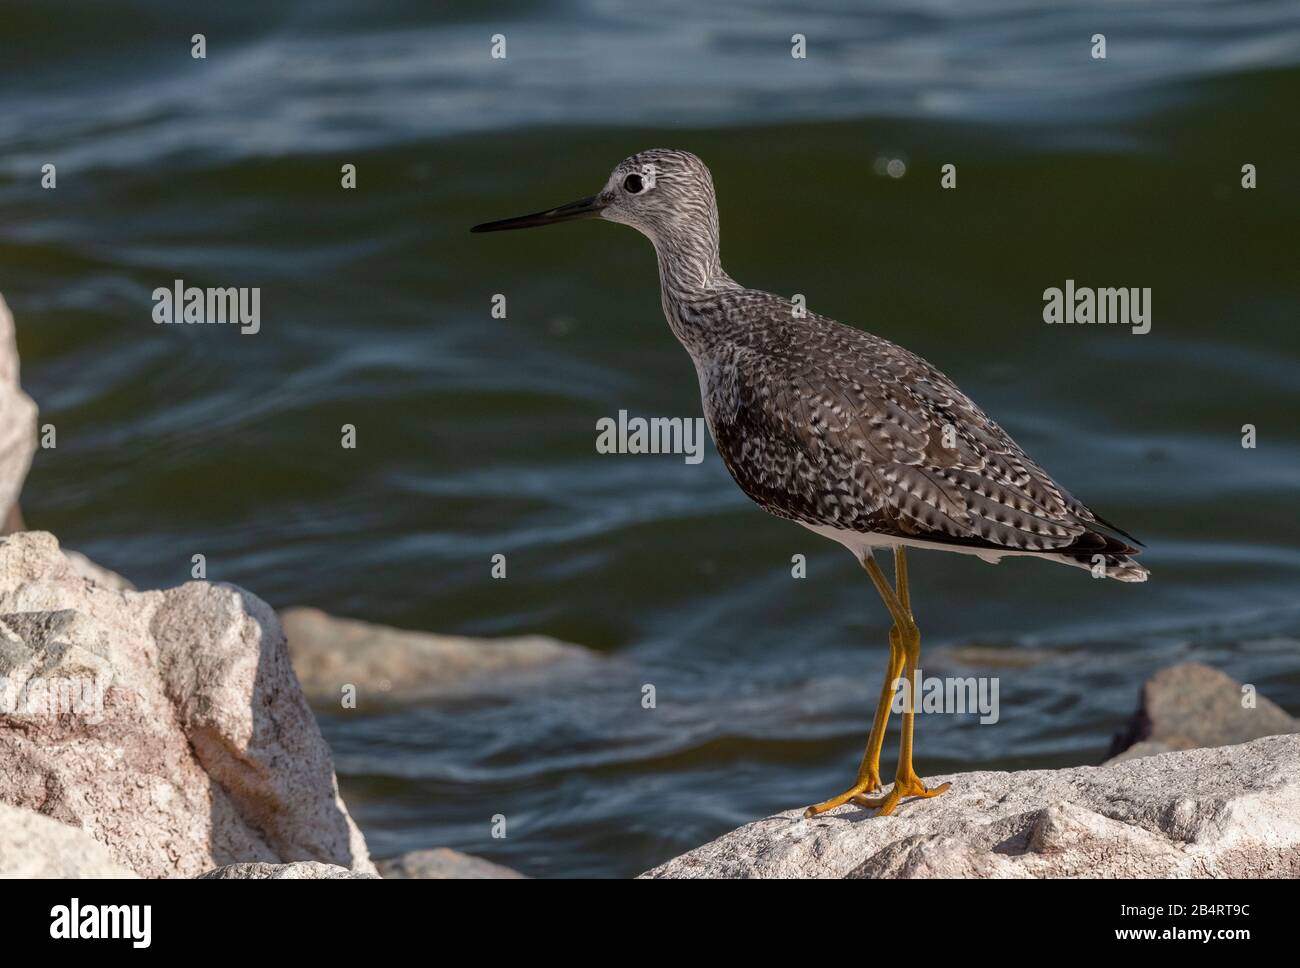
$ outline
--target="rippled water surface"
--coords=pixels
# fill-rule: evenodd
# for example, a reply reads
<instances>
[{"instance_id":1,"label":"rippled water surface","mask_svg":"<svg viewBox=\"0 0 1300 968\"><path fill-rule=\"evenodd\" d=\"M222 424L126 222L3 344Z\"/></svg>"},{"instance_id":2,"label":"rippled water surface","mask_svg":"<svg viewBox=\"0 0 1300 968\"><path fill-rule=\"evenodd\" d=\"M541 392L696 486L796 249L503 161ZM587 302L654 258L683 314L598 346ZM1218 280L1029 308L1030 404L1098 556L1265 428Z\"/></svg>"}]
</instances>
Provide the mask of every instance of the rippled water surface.
<instances>
[{"instance_id":1,"label":"rippled water surface","mask_svg":"<svg viewBox=\"0 0 1300 968\"><path fill-rule=\"evenodd\" d=\"M947 371L1073 492L1147 542L1151 583L1124 586L1044 563L916 553L911 567L927 675L999 675L1001 720L935 715L918 724L918 766L925 772L1096 763L1149 671L1185 658L1209 661L1300 712L1297 374L1300 16L1294 3L816 3L576 3L342 4L106 5L8 3L0 36L0 286L18 318L24 382L58 432L58 449L39 453L23 498L27 520L147 587L185 581L192 553L205 553L211 578L239 582L278 606L304 604L396 626L488 636L539 631L595 649L598 662L410 706L323 717L347 799L378 856L444 843L541 875L630 875L754 817L830 795L852 777L884 665L886 617L865 577L843 550L750 507L709 446L702 461L595 453L595 421L611 414L699 415L694 369L663 323L651 247L625 227L590 223L502 236L468 236L468 225L589 195L624 155L657 144L693 149L710 163L719 189L725 265L744 284L807 296L812 308L908 345ZM149 293L178 277L193 285L262 287L262 332L155 326ZM1152 332L1044 325L1041 292L1064 283L1152 288ZM488 560L507 554L510 578L491 581ZM938 169L957 164L958 189L940 191ZM337 446L342 423L358 426L356 451ZM208 59L190 58L189 36L206 32ZM339 189L340 166L357 165L358 189ZM507 36L507 59L487 57L491 34ZM789 57L794 32L808 36L808 59ZM39 189L45 163L57 165L58 189ZM1107 34L1107 60L1088 56L1096 32ZM808 556L808 578L790 577L793 554ZM508 295L508 317L491 317L492 294ZM508 817L508 838L489 836L492 815ZM1245 163L1257 167L1259 188L1239 187ZM1241 447L1242 425L1256 425L1258 447ZM904 162L903 178L878 173L890 158ZM657 709L641 708L645 683L656 686Z\"/></svg>"}]
</instances>

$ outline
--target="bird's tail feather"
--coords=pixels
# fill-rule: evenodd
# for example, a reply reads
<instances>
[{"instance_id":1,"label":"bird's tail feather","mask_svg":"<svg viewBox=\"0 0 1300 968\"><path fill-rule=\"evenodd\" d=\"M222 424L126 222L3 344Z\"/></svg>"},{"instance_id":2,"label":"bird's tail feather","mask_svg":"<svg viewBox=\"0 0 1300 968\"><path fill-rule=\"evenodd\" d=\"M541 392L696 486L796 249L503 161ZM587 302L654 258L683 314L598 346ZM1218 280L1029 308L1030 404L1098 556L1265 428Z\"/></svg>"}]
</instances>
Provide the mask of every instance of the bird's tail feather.
<instances>
[{"instance_id":1,"label":"bird's tail feather","mask_svg":"<svg viewBox=\"0 0 1300 968\"><path fill-rule=\"evenodd\" d=\"M1150 573L1148 569L1127 555L1096 555L1072 554L1063 556L1080 567L1086 568L1099 576L1126 582L1145 582L1149 577Z\"/></svg>"}]
</instances>

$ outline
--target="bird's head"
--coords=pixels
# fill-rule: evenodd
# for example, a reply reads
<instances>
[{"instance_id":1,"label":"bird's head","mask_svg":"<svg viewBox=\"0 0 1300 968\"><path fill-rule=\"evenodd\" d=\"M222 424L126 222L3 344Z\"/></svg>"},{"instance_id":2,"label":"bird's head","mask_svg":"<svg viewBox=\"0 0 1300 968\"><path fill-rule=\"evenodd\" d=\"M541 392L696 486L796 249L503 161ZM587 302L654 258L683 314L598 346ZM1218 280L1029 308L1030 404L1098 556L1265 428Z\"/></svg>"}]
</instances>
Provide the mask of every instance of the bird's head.
<instances>
[{"instance_id":1,"label":"bird's head","mask_svg":"<svg viewBox=\"0 0 1300 968\"><path fill-rule=\"evenodd\" d=\"M710 171L698 157L686 151L671 149L649 149L630 156L615 167L602 190L595 195L538 213L476 225L471 231L482 232L527 228L583 218L597 217L632 226L656 243L678 235L695 233L716 238L717 228L716 200Z\"/></svg>"}]
</instances>

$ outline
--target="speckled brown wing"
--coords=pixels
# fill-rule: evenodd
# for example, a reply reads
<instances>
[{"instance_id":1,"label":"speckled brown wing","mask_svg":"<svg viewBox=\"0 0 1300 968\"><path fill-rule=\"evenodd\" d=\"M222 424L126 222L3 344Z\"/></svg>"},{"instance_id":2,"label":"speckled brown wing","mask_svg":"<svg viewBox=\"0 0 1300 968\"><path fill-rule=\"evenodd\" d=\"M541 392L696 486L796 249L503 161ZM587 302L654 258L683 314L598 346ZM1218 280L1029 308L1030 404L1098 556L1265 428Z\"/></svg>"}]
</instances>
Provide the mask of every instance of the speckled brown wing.
<instances>
[{"instance_id":1,"label":"speckled brown wing","mask_svg":"<svg viewBox=\"0 0 1300 968\"><path fill-rule=\"evenodd\" d=\"M1100 530L1094 514L1065 491L941 372L914 354L890 342L816 315L794 320L789 303L774 296L767 312L755 313L754 291L747 291L745 311L751 322L744 335L714 348L705 395L716 443L728 470L748 496L769 512L809 524L973 547L1049 554L1121 556L1136 550Z\"/></svg>"}]
</instances>

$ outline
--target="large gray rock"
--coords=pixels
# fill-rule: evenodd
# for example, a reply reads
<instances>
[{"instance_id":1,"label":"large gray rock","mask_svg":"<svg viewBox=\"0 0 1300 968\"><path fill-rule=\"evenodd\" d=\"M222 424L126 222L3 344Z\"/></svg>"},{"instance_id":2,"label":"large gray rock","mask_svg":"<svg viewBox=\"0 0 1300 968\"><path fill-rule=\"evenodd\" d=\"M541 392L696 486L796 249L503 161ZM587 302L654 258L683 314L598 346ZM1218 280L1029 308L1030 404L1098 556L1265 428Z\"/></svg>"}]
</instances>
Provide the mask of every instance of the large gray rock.
<instances>
[{"instance_id":1,"label":"large gray rock","mask_svg":"<svg viewBox=\"0 0 1300 968\"><path fill-rule=\"evenodd\" d=\"M297 684L275 614L263 601L235 586L194 582L164 591L132 592L109 588L85 577L60 551L53 535L28 531L0 539L0 700L9 711L0 717L0 800L85 830L125 866L146 877L192 876L231 862L319 860L373 873L364 841L338 795L331 755Z\"/></svg>"},{"instance_id":2,"label":"large gray rock","mask_svg":"<svg viewBox=\"0 0 1300 968\"><path fill-rule=\"evenodd\" d=\"M953 788L935 799L903 801L891 817L849 806L808 821L795 810L752 823L647 872L646 877L979 878L1300 877L1300 735L1266 737L1243 745L1176 752L1104 766L1045 771L977 772L925 779L927 785L951 779Z\"/></svg>"},{"instance_id":3,"label":"large gray rock","mask_svg":"<svg viewBox=\"0 0 1300 968\"><path fill-rule=\"evenodd\" d=\"M280 615L292 660L304 691L313 702L338 704L345 686L355 686L360 700L405 701L465 685L479 677L532 672L565 661L588 660L592 654L584 648L539 635L487 640L398 629L329 615L315 608L300 607L283 610Z\"/></svg>"},{"instance_id":4,"label":"large gray rock","mask_svg":"<svg viewBox=\"0 0 1300 968\"><path fill-rule=\"evenodd\" d=\"M1141 689L1139 707L1125 728L1112 742L1112 762L1171 751L1243 743L1260 737L1300 732L1300 723L1275 703L1214 668L1200 663L1187 662L1162 669L1149 678Z\"/></svg>"},{"instance_id":5,"label":"large gray rock","mask_svg":"<svg viewBox=\"0 0 1300 968\"><path fill-rule=\"evenodd\" d=\"M21 526L21 517L17 511L17 501L36 448L37 438L37 408L32 399L23 392L19 384L19 360L12 316L4 299L0 295L0 531L10 530Z\"/></svg>"},{"instance_id":6,"label":"large gray rock","mask_svg":"<svg viewBox=\"0 0 1300 968\"><path fill-rule=\"evenodd\" d=\"M247 879L251 880L274 879L378 879L376 874L356 871L340 866L315 862L297 862L286 864L258 863L243 863L227 865L198 875L198 879Z\"/></svg>"},{"instance_id":7,"label":"large gray rock","mask_svg":"<svg viewBox=\"0 0 1300 968\"><path fill-rule=\"evenodd\" d=\"M135 874L117 861L105 846L96 841L84 830L58 822L38 813L0 803L0 877L73 878L104 877L135 878Z\"/></svg>"},{"instance_id":8,"label":"large gray rock","mask_svg":"<svg viewBox=\"0 0 1300 968\"><path fill-rule=\"evenodd\" d=\"M448 848L436 848L408 852L397 857L376 862L379 873L384 879L524 879L524 875L510 868Z\"/></svg>"}]
</instances>

